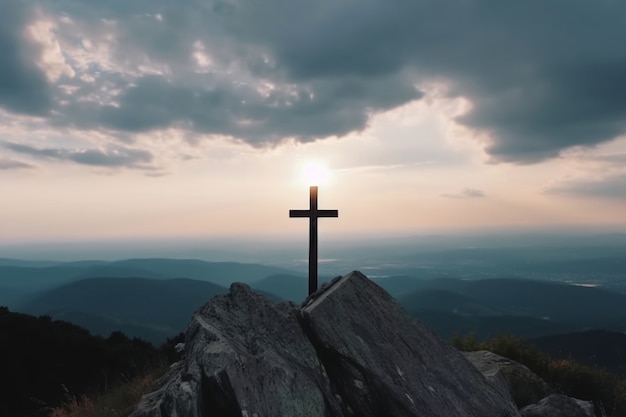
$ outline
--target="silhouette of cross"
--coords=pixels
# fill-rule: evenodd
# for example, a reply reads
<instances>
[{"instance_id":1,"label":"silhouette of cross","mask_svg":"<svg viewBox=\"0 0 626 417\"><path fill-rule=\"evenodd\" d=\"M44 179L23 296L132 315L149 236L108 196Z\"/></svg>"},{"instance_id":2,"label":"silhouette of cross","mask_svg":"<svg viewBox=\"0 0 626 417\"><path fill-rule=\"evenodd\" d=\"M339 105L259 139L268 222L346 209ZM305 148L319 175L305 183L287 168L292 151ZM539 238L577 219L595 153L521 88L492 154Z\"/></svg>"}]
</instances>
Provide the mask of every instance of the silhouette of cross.
<instances>
[{"instance_id":1,"label":"silhouette of cross","mask_svg":"<svg viewBox=\"0 0 626 417\"><path fill-rule=\"evenodd\" d=\"M299 217L308 217L310 222L309 227L309 296L317 290L318 246L317 219L321 217L338 217L338 210L318 210L317 198L318 190L318 186L310 186L310 206L309 210L290 210L289 213L290 218Z\"/></svg>"}]
</instances>

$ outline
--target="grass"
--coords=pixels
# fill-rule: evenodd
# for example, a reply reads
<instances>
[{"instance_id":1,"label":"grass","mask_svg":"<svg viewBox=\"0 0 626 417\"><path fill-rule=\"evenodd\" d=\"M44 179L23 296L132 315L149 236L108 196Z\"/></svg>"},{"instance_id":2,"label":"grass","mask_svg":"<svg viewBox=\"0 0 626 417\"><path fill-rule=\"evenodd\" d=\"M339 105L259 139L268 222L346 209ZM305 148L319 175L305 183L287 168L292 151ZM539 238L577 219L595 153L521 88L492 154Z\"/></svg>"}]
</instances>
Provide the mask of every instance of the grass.
<instances>
[{"instance_id":1,"label":"grass","mask_svg":"<svg viewBox=\"0 0 626 417\"><path fill-rule=\"evenodd\" d=\"M526 341L522 338L506 335L502 335L491 339L480 341L471 334L466 336L456 335L451 342L459 350L468 351L487 350L523 364L540 377L557 392L576 398L591 401L605 410L609 416L618 417L626 417L626 380L606 369L584 365L572 359L554 359Z\"/></svg>"},{"instance_id":2,"label":"grass","mask_svg":"<svg viewBox=\"0 0 626 417\"><path fill-rule=\"evenodd\" d=\"M152 386L155 380L165 373L167 368L164 364L144 374L117 386L103 393L91 396L87 396L83 395L79 396L68 395L67 401L60 406L52 409L48 417L126 417L133 412L136 406L143 395L151 391Z\"/></svg>"}]
</instances>

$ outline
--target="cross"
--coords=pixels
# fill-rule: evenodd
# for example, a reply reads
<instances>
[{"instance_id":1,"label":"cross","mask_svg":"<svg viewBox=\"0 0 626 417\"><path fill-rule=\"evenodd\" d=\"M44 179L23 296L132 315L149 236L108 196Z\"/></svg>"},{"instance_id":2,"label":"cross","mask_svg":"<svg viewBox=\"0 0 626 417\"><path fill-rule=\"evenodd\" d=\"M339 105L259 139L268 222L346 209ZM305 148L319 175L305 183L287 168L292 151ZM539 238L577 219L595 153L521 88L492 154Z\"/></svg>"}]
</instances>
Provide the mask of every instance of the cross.
<instances>
[{"instance_id":1,"label":"cross","mask_svg":"<svg viewBox=\"0 0 626 417\"><path fill-rule=\"evenodd\" d=\"M310 222L309 225L309 295L313 294L317 289L318 249L317 218L322 217L338 217L338 210L318 210L317 198L318 190L318 186L310 186L310 206L309 210L290 210L289 213L290 218L299 217L308 217Z\"/></svg>"}]
</instances>

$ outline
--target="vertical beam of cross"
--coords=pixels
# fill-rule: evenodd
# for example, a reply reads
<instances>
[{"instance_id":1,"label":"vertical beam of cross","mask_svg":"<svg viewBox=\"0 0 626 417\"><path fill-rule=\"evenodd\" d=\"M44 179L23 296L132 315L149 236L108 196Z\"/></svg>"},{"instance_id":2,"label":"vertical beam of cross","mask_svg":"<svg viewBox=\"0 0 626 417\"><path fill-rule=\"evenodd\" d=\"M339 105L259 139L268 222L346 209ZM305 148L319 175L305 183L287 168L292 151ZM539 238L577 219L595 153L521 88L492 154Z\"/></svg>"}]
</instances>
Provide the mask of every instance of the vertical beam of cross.
<instances>
[{"instance_id":1,"label":"vertical beam of cross","mask_svg":"<svg viewBox=\"0 0 626 417\"><path fill-rule=\"evenodd\" d=\"M317 200L318 190L318 186L310 186L310 206L309 210L290 210L288 215L292 218L299 217L309 218L309 295L317 291L318 281L317 277L318 265L318 238L317 219L321 217L338 217L338 210L318 210L318 205Z\"/></svg>"}]
</instances>

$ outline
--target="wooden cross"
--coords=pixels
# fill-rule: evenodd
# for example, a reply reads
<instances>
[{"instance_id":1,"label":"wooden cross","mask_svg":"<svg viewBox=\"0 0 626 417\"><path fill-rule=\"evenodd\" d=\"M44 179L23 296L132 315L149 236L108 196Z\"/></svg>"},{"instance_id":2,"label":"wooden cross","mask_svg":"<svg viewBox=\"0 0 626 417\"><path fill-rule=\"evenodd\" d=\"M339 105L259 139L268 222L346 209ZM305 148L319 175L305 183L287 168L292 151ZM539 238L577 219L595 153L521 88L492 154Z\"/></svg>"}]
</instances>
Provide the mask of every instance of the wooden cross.
<instances>
[{"instance_id":1,"label":"wooden cross","mask_svg":"<svg viewBox=\"0 0 626 417\"><path fill-rule=\"evenodd\" d=\"M317 218L322 217L338 217L338 210L318 210L317 198L318 190L318 186L310 186L310 206L309 210L290 210L289 213L290 218L299 217L308 217L310 222L309 226L309 295L313 294L317 289L318 249Z\"/></svg>"}]
</instances>

